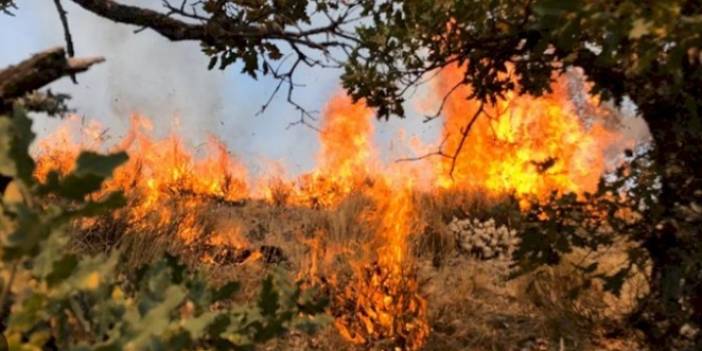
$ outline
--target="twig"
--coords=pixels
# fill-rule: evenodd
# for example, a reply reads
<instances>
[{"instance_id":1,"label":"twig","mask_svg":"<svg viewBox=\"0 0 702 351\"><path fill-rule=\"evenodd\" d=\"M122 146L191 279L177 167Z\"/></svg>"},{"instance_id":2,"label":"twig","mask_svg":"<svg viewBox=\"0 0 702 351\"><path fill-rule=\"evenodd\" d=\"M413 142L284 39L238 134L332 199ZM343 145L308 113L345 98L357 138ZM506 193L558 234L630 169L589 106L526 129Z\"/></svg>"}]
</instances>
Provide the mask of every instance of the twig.
<instances>
[{"instance_id":1,"label":"twig","mask_svg":"<svg viewBox=\"0 0 702 351\"><path fill-rule=\"evenodd\" d=\"M443 146L448 139L449 135L446 135L443 139L436 151L418 156L416 157L410 157L397 159L395 162L406 162L423 160L424 159L435 156L439 156L447 158L451 156L443 152Z\"/></svg>"},{"instance_id":2,"label":"twig","mask_svg":"<svg viewBox=\"0 0 702 351\"><path fill-rule=\"evenodd\" d=\"M55 5L64 31L64 35L66 43L66 49L68 57L74 57L75 55L74 46L71 34L67 17L67 13L63 7L60 0L54 0ZM70 77L73 82L77 83L75 76L75 74L71 74Z\"/></svg>"},{"instance_id":3,"label":"twig","mask_svg":"<svg viewBox=\"0 0 702 351\"><path fill-rule=\"evenodd\" d=\"M461 138L458 145L453 154L451 158L452 160L451 166L449 174L453 180L453 172L454 172L458 156L460 153L464 145L468 135L474 124L479 116L483 112L484 106L484 102L481 102L479 107L474 114L471 119L468 123L461 131Z\"/></svg>"},{"instance_id":4,"label":"twig","mask_svg":"<svg viewBox=\"0 0 702 351\"><path fill-rule=\"evenodd\" d=\"M454 92L460 87L465 84L464 83L462 79L461 81L455 84L443 97L439 107L435 113L436 114L425 116L424 123L429 122L439 117L443 111L444 108L447 101Z\"/></svg>"},{"instance_id":5,"label":"twig","mask_svg":"<svg viewBox=\"0 0 702 351\"><path fill-rule=\"evenodd\" d=\"M484 102L481 102L478 108L472 116L466 126L460 129L461 138L459 141L458 145L452 154L447 154L443 149L443 147L448 138L448 135L444 138L436 151L416 157L404 158L396 160L396 162L416 161L428 158L434 156L438 156L451 159L451 167L449 171L449 175L453 180L453 173L454 173L458 157L464 146L468 136L474 124L477 120L484 110Z\"/></svg>"}]
</instances>

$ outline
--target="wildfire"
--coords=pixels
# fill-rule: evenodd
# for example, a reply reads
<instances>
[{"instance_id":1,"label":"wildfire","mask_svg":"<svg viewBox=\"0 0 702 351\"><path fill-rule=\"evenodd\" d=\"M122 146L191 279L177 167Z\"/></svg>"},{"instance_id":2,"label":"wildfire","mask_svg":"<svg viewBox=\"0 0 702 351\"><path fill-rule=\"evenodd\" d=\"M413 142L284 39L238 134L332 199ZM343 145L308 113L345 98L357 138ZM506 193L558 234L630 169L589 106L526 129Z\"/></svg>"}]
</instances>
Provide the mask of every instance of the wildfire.
<instances>
[{"instance_id":1,"label":"wildfire","mask_svg":"<svg viewBox=\"0 0 702 351\"><path fill-rule=\"evenodd\" d=\"M205 229L199 217L201 207L211 201L234 202L248 196L245 168L227 152L225 145L215 137L209 137L207 144L207 156L198 160L175 131L165 138L159 139L154 136L152 122L143 116L132 115L129 133L116 145L106 151L126 151L130 157L128 162L116 170L112 178L107 181L102 191L106 193L117 190L123 190L130 204L114 215L134 232L175 232L179 238L189 243L198 239ZM53 133L38 143L36 177L44 179L49 170L55 169L64 174L72 169L81 150L100 150L104 141L99 138L102 128L96 123L90 123L86 129L78 118L72 117Z\"/></svg>"},{"instance_id":2,"label":"wildfire","mask_svg":"<svg viewBox=\"0 0 702 351\"><path fill-rule=\"evenodd\" d=\"M379 222L376 255L372 261L366 260L355 264L353 281L334 296L337 307L335 311L336 321L335 325L343 336L354 343L367 344L374 341L391 340L393 345L402 350L416 350L422 346L429 334L426 312L426 301L419 293L419 288L412 262L408 256L408 238L412 231L412 221L414 214L411 185L398 186L384 183L374 187L371 195L377 206L376 211L371 214L372 219Z\"/></svg>"},{"instance_id":3,"label":"wildfire","mask_svg":"<svg viewBox=\"0 0 702 351\"><path fill-rule=\"evenodd\" d=\"M440 188L485 189L494 194L513 193L522 199L531 195L542 198L553 191L581 193L594 190L606 168L605 154L609 147L625 145L620 135L605 127L606 119L600 117L609 112L597 106L597 102L590 99L583 102L595 116L579 115L575 97L568 92L569 79L578 78L565 76L557 77L552 87L553 92L539 98L518 95L511 91L494 105L483 105L484 112L478 116L460 153L455 161L445 158L435 164L437 172L436 183ZM454 150L460 142L460 131L480 107L480 102L466 99L470 92L467 87L458 88L447 100L444 108L445 124L443 135L446 149ZM462 75L460 67L452 67L442 72L436 84L436 92L441 96L445 95ZM586 125L586 119L591 119L591 125Z\"/></svg>"},{"instance_id":4,"label":"wildfire","mask_svg":"<svg viewBox=\"0 0 702 351\"><path fill-rule=\"evenodd\" d=\"M319 134L321 146L316 170L296 178L249 182L246 170L220 139L209 137L205 157L198 157L175 132L163 138L154 137L152 123L142 116L133 115L130 131L122 141L107 150L126 150L130 156L128 163L119 168L103 191L123 190L129 200L129 206L114 215L134 232L155 233L173 233L186 244L198 243L207 231L209 244L240 248L248 245L239 228L212 233L202 221L203 207L212 202L231 204L254 198L275 203L326 209L334 208L354 192L366 197L374 204L358 220L368 222L375 234L358 260L350 263L354 270L348 279L327 279L334 293L332 311L336 319L335 324L342 336L354 343L367 344L383 340L393 340L393 346L405 350L418 350L428 338L427 304L421 293L409 248L412 235L418 235L416 193L452 188L467 191L482 190L494 195L512 194L522 199L547 196L551 191L580 193L593 190L606 167L606 150L613 145L622 145L622 137L606 126L592 100L580 101L592 109L578 108L566 77L558 77L550 94L540 98L508 94L494 105L486 106L470 130L461 153L454 161L443 157L424 158L416 164L380 164L373 141L373 111L361 103L354 104L343 94L335 96L327 105ZM104 150L102 128L96 124L84 125L74 116L54 133L37 144L37 178L44 179L51 168L65 174L71 169L81 149ZM454 150L460 142L460 131L479 107L477 102L464 99L470 91L459 88L446 102L444 110L445 125L441 137L447 150ZM442 97L460 75L460 68L453 68L441 73L434 91ZM320 252L313 252L309 264L300 275L319 275ZM431 178L432 188L417 184L418 175ZM317 250L323 250L324 246L316 239L309 242ZM592 112L595 118L582 115L585 110Z\"/></svg>"},{"instance_id":5,"label":"wildfire","mask_svg":"<svg viewBox=\"0 0 702 351\"><path fill-rule=\"evenodd\" d=\"M301 177L298 182L299 186L291 202L299 204L306 204L315 207L332 207L337 204L347 195L353 191L362 188L372 175L373 164L377 162L374 148L372 142L373 127L371 123L374 113L362 103L353 104L347 96L340 94L330 100L324 111L324 118L319 134L321 149L317 157L318 166L314 171Z\"/></svg>"}]
</instances>

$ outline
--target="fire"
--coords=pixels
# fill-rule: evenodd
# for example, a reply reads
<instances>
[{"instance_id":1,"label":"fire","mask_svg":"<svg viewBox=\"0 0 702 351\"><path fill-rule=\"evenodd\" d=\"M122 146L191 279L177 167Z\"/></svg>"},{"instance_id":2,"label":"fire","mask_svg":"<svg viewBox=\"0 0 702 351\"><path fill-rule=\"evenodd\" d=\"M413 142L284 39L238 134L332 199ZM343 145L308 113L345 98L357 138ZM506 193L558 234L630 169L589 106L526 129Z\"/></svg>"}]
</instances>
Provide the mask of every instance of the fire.
<instances>
[{"instance_id":1,"label":"fire","mask_svg":"<svg viewBox=\"0 0 702 351\"><path fill-rule=\"evenodd\" d=\"M610 146L623 144L618 134L607 129L604 120L596 118L588 128L585 124L586 116L581 116L568 88L569 80L567 76L559 76L552 86L553 92L539 98L520 96L513 92L508 92L505 97L494 105L484 105L484 110L470 130L462 150L456 160L444 159L435 164L437 171L437 186L442 188L485 189L494 194L513 193L521 198L532 196L543 198L553 191L581 193L594 190L606 168L605 152ZM479 108L480 102L464 98L470 94L469 88L464 87L456 90L447 100L444 113L446 119L443 134L446 150L455 150L460 142L460 131ZM437 93L443 96L462 75L460 67L452 67L441 73L436 85ZM584 101L593 109L598 109L593 101Z\"/></svg>"},{"instance_id":2,"label":"fire","mask_svg":"<svg viewBox=\"0 0 702 351\"><path fill-rule=\"evenodd\" d=\"M398 350L415 350L421 348L429 334L426 312L426 301L420 294L415 270L408 255L408 239L411 232L414 213L412 195L412 187L408 185L399 186L383 182L373 187L371 195L377 207L370 217L379 223L376 255L373 260L367 260L357 263L354 267L354 276L351 282L335 296L336 308L336 327L345 338L357 344L370 344L374 341L391 340Z\"/></svg>"},{"instance_id":3,"label":"fire","mask_svg":"<svg viewBox=\"0 0 702 351\"><path fill-rule=\"evenodd\" d=\"M324 118L319 134L321 149L317 157L318 166L316 170L299 178L300 188L292 202L300 204L307 204L316 207L332 207L340 202L343 198L354 190L362 187L364 182L371 176L372 166L376 161L372 140L373 128L371 122L374 112L362 103L354 104L345 94L337 94L327 105L324 112Z\"/></svg>"},{"instance_id":4,"label":"fire","mask_svg":"<svg viewBox=\"0 0 702 351\"><path fill-rule=\"evenodd\" d=\"M593 190L607 166L606 152L609 147L622 144L622 137L598 116L603 113L590 98L579 102L589 108L580 108L570 90L568 77L558 77L549 95L539 98L508 94L494 105L486 106L473 125L455 162L445 157L428 157L414 163L381 165L373 141L373 111L361 102L355 104L343 94L336 95L326 106L319 134L321 145L315 170L297 178L281 177L250 182L246 169L218 138L209 137L204 156L198 156L175 131L163 138L155 137L151 121L139 115L133 115L129 132L115 147L104 147L102 128L96 124L83 125L77 117L69 118L63 126L37 144L37 178L44 179L51 168L63 173L70 171L80 150L126 150L131 157L105 186L104 191L123 190L129 200L129 206L112 215L134 233L172 234L185 243L245 248L249 244L237 226L213 233L203 218L210 203L234 204L254 198L279 205L305 206L327 210L335 208L352 194L366 197L372 204L357 220L366 222L374 235L350 264L352 272L343 279L332 274L325 280L333 292L331 312L336 318L335 324L341 335L353 343L368 344L391 339L395 348L415 351L424 344L429 334L426 299L422 296L410 247L413 235L419 234L417 193L433 194L438 190L485 191L493 195L512 194L525 201L531 197L543 198L552 191L581 193ZM447 100L444 111L445 124L441 139L446 152L454 151L460 143L460 131L479 107L477 102L464 99L470 91L464 88L458 90ZM304 239L312 248L308 263L297 273L300 279L326 274L322 268L332 255L349 248L333 248L323 237L332 233L317 233L316 239ZM436 93L442 97L461 73L457 66L442 72L435 86ZM595 117L588 122L583 111L590 111ZM429 177L430 188L418 181ZM418 149L415 139L409 149Z\"/></svg>"},{"instance_id":5,"label":"fire","mask_svg":"<svg viewBox=\"0 0 702 351\"><path fill-rule=\"evenodd\" d=\"M246 170L236 159L230 156L224 144L213 136L207 141L207 156L198 160L175 132L164 138L158 139L153 134L151 121L142 116L132 115L129 133L116 145L106 151L126 151L130 157L128 162L116 170L114 176L102 187L105 193L117 190L123 191L128 199L129 205L114 215L134 232L144 231L158 233L166 231L175 231L180 239L189 242L196 240L205 229L197 214L209 201L232 202L247 197ZM86 149L98 151L105 146L95 136L102 127L93 123L86 130L78 118L71 117L56 131L38 143L36 176L43 180L50 169L55 169L64 174L72 169L80 151Z\"/></svg>"}]
</instances>

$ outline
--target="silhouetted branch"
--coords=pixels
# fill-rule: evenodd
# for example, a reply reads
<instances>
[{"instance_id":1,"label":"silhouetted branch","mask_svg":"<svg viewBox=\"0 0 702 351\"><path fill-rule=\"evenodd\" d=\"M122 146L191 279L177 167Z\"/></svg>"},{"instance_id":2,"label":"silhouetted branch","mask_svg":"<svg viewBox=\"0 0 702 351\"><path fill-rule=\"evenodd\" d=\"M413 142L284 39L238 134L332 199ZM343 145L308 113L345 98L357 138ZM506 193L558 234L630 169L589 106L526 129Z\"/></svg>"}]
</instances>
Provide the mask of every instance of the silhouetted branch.
<instances>
[{"instance_id":1,"label":"silhouetted branch","mask_svg":"<svg viewBox=\"0 0 702 351\"><path fill-rule=\"evenodd\" d=\"M425 116L425 118L423 122L426 123L431 121L439 117L443 111L444 108L447 101L454 92L460 87L465 85L466 84L462 81L461 81L457 83L446 93L442 99L440 104L437 110L433 115L429 115Z\"/></svg>"},{"instance_id":2,"label":"silhouetted branch","mask_svg":"<svg viewBox=\"0 0 702 351\"><path fill-rule=\"evenodd\" d=\"M10 106L13 99L19 98L44 86L62 77L83 72L87 70L95 64L103 62L104 58L100 57L86 58L66 58L65 49L60 47L51 49L38 53L14 66L10 66L0 71L0 110L4 110Z\"/></svg>"},{"instance_id":3,"label":"silhouetted branch","mask_svg":"<svg viewBox=\"0 0 702 351\"><path fill-rule=\"evenodd\" d=\"M200 41L211 59L210 69L219 62L222 69L236 61L244 61L244 72L255 78L260 73L265 76L270 73L279 81L272 94L261 107L259 114L265 111L273 99L283 88L287 88L287 101L302 113L298 124L310 125L307 120L313 119L312 114L294 100L292 90L300 85L294 82L294 74L300 66L324 68L340 68L343 61L333 55L348 54L358 39L343 27L361 18L356 13L361 4L351 1L345 1L333 12L317 9L303 15L286 15L284 9L277 9L275 2L265 3L254 10L244 3L223 1L219 5L203 10L202 1L176 0L161 0L165 10L161 12L155 10L122 4L113 0L72 0L81 7L102 17L116 22L139 26L138 32L148 27L172 41ZM275 70L270 62L280 60L283 55L280 50L281 45L288 47L293 58L292 64L285 60ZM322 21L311 21L309 16L315 16Z\"/></svg>"},{"instance_id":4,"label":"silhouetted branch","mask_svg":"<svg viewBox=\"0 0 702 351\"><path fill-rule=\"evenodd\" d=\"M67 53L70 58L75 56L74 46L69 26L67 17L67 13L64 9L62 5L60 0L54 0L55 5L56 7L63 27L66 44Z\"/></svg>"},{"instance_id":5,"label":"silhouetted branch","mask_svg":"<svg viewBox=\"0 0 702 351\"><path fill-rule=\"evenodd\" d=\"M451 160L451 166L449 171L449 175L453 180L453 175L456 166L457 160L464 146L468 136L478 118L484 111L484 102L481 102L478 108L474 113L466 125L460 129L460 139L458 145L451 154L444 152L444 145L448 138L448 135L443 139L436 151L415 157L403 158L396 160L396 162L419 161L430 157L437 156L447 158Z\"/></svg>"},{"instance_id":6,"label":"silhouetted branch","mask_svg":"<svg viewBox=\"0 0 702 351\"><path fill-rule=\"evenodd\" d=\"M13 0L0 0L0 12L2 12L7 15L11 16L15 16L14 15L10 10L11 9L15 9L17 8Z\"/></svg>"}]
</instances>

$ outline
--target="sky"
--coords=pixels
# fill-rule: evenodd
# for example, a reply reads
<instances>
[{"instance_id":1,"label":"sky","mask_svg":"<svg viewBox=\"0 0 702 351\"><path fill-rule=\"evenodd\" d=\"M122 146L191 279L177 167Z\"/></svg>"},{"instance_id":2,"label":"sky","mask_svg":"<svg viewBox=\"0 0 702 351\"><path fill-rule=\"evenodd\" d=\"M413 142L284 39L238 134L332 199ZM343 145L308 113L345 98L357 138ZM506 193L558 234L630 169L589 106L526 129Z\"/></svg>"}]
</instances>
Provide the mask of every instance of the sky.
<instances>
[{"instance_id":1,"label":"sky","mask_svg":"<svg viewBox=\"0 0 702 351\"><path fill-rule=\"evenodd\" d=\"M268 161L279 161L292 174L300 173L313 167L318 145L316 132L303 126L289 127L289 123L298 119L299 115L281 94L262 115L256 114L273 90L277 82L269 78L255 80L239 72L236 66L224 70L207 70L208 59L200 50L198 42L171 42L150 30L134 33L136 27L111 22L86 11L69 1L63 1L69 20L77 57L104 56L107 61L79 75L77 86L66 77L48 86L55 92L69 93L72 97L69 104L82 117L98 121L107 128L111 138L117 140L126 132L131 114L136 112L149 116L166 134L178 119L182 136L193 145L198 145L211 133L222 139L247 165L252 172ZM0 15L0 68L16 63L41 50L65 45L63 32L54 4L48 1L20 1L14 16ZM306 86L295 90L297 101L310 110L322 110L326 102L339 91L339 71L317 69L312 71L301 71L298 80ZM391 141L401 127L410 136L416 135L428 142L435 140L440 124L422 124L420 114L409 106L408 118L376 123L376 139L381 151L388 155L393 154ZM35 130L40 136L52 131L60 121L44 116L35 116ZM160 6L161 0L121 0L122 3L144 6Z\"/></svg>"}]
</instances>

